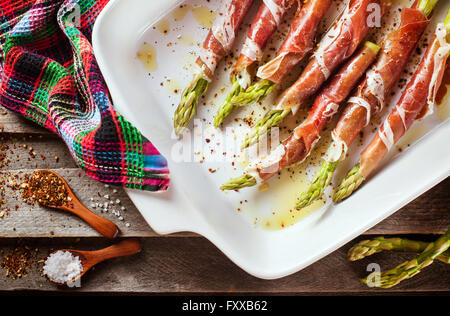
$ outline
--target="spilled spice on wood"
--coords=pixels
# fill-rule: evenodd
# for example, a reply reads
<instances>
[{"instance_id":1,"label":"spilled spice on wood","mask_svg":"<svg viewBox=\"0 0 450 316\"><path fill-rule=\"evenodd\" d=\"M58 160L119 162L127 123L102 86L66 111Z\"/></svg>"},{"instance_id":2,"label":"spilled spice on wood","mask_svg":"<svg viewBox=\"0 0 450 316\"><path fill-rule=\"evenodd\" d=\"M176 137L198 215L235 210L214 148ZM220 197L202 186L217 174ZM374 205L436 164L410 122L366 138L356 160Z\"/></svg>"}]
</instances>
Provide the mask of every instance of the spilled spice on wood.
<instances>
[{"instance_id":1,"label":"spilled spice on wood","mask_svg":"<svg viewBox=\"0 0 450 316\"><path fill-rule=\"evenodd\" d=\"M33 173L28 182L30 194L30 198L37 202L42 206L56 207L65 205L67 206L71 200L68 194L68 191L64 182L51 172L41 170Z\"/></svg>"}]
</instances>

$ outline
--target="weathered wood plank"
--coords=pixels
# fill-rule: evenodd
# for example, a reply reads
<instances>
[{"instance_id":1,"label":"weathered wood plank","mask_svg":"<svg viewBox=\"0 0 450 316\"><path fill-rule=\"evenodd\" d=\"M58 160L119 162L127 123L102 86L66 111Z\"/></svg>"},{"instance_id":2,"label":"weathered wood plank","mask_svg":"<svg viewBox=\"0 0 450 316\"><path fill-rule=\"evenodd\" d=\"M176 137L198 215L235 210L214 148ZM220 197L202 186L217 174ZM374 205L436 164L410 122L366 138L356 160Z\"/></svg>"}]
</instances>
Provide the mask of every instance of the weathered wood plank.
<instances>
[{"instance_id":1,"label":"weathered wood plank","mask_svg":"<svg viewBox=\"0 0 450 316\"><path fill-rule=\"evenodd\" d=\"M13 135L5 135L2 137L1 144L8 146L8 150L2 150L6 156L7 163L1 170L41 169L77 168L77 166L64 142L57 135L25 134L17 134Z\"/></svg>"},{"instance_id":2,"label":"weathered wood plank","mask_svg":"<svg viewBox=\"0 0 450 316\"><path fill-rule=\"evenodd\" d=\"M0 237L82 237L99 236L96 232L75 216L58 211L42 208L37 205L31 206L21 201L21 196L16 192L7 189L8 202L2 209L11 208L7 215L0 219ZM158 236L148 225L135 207L122 188L108 187L90 178L77 169L54 169L67 179L78 198L94 211L116 223L119 227L123 236L153 237ZM370 230L365 234L398 234L413 233L417 234L442 233L450 226L450 219L448 215L449 196L448 194L450 182L449 178ZM109 204L107 212L101 213L102 207L92 207L94 205L108 201L115 201L120 199L120 204ZM26 169L19 171L8 172L8 174L18 174L31 173L34 169ZM170 236L197 236L188 232L175 234ZM118 216L112 215L112 210L120 211L123 221L119 220ZM109 199L105 199L104 195L109 195ZM123 205L125 211L120 210ZM130 226L126 227L127 222Z\"/></svg>"},{"instance_id":3,"label":"weathered wood plank","mask_svg":"<svg viewBox=\"0 0 450 316\"><path fill-rule=\"evenodd\" d=\"M78 237L99 236L98 233L76 216L60 211L41 207L37 204L31 205L23 201L20 192L7 188L7 197L6 205L2 206L2 210L10 209L7 215L0 219L0 237ZM156 235L149 227L122 188L108 187L88 177L79 169L52 169L60 174L67 180L74 192L81 201L92 210L116 223L124 236L152 236ZM26 169L19 171L6 172L9 176L14 175L21 177L25 174L31 174L34 169ZM123 221L111 212L120 211ZM101 207L91 207L97 203L104 205ZM108 202L107 212L105 212L105 202ZM110 195L107 200L104 195ZM23 180L19 179L18 184ZM127 223L131 224L128 228Z\"/></svg>"},{"instance_id":4,"label":"weathered wood plank","mask_svg":"<svg viewBox=\"0 0 450 316\"><path fill-rule=\"evenodd\" d=\"M0 110L0 125L2 126L5 133L18 133L39 134L50 134L50 132L34 123L24 118L20 115L14 112L1 107Z\"/></svg>"},{"instance_id":5,"label":"weathered wood plank","mask_svg":"<svg viewBox=\"0 0 450 316\"><path fill-rule=\"evenodd\" d=\"M450 275L450 265L436 262L416 276L389 290L371 289L360 283L358 279L367 275L366 268L369 263L378 263L382 270L388 269L414 256L410 254L401 254L390 252L380 253L359 262L347 262L345 253L356 241L352 242L296 274L277 280L261 280L249 275L236 266L204 238L145 238L143 242L143 252L131 257L114 259L100 264L81 280L81 287L74 290L78 292L94 292L173 293L212 293L216 292L235 293L258 293L262 294L277 293L327 293L331 292L348 293L413 292L448 291L448 282ZM109 245L104 239L86 238L78 242L64 239L34 239L23 242L40 249L38 258L43 259L53 249L60 249L72 246L76 249L95 249ZM0 290L33 290L52 291L57 289L40 276L41 263L30 269L31 273L22 279L11 280L0 273ZM17 244L17 241L2 239L0 243L0 248L6 253Z\"/></svg>"}]
</instances>

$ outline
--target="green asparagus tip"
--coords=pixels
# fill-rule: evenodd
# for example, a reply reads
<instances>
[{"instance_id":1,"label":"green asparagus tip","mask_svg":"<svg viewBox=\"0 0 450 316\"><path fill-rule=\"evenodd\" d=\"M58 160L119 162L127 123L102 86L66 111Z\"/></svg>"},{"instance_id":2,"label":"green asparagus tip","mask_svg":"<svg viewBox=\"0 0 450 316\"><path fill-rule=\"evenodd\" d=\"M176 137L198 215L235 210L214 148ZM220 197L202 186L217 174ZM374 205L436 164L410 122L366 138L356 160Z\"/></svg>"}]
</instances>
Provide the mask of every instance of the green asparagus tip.
<instances>
[{"instance_id":1,"label":"green asparagus tip","mask_svg":"<svg viewBox=\"0 0 450 316\"><path fill-rule=\"evenodd\" d=\"M316 176L310 185L307 191L303 192L299 197L299 201L296 206L296 209L301 209L310 205L316 200L322 196L323 192L328 185L331 181L332 176L338 164L338 161L334 162L324 161L321 167Z\"/></svg>"},{"instance_id":2,"label":"green asparagus tip","mask_svg":"<svg viewBox=\"0 0 450 316\"><path fill-rule=\"evenodd\" d=\"M355 261L360 260L366 257L379 252L383 251L384 249L380 247L382 241L378 239L384 239L383 237L379 237L372 240L364 240L360 242L351 248L348 252L347 256L349 261Z\"/></svg>"},{"instance_id":3,"label":"green asparagus tip","mask_svg":"<svg viewBox=\"0 0 450 316\"><path fill-rule=\"evenodd\" d=\"M376 280L375 283L369 284L368 279L371 275L362 281L371 286L386 288L392 287L398 284L402 281L411 278L421 272L421 270L433 263L434 259L438 258L443 253L449 249L450 243L450 230L447 230L446 233L439 237L437 241L430 243L422 253L415 258L409 261L407 261L388 271L382 272Z\"/></svg>"},{"instance_id":4,"label":"green asparagus tip","mask_svg":"<svg viewBox=\"0 0 450 316\"><path fill-rule=\"evenodd\" d=\"M257 82L249 87L244 91L242 91L231 99L231 103L236 106L244 106L252 104L260 101L272 91L275 85L276 84L266 79L262 79Z\"/></svg>"},{"instance_id":5,"label":"green asparagus tip","mask_svg":"<svg viewBox=\"0 0 450 316\"><path fill-rule=\"evenodd\" d=\"M270 132L271 129L279 125L283 120L292 110L288 109L286 110L271 110L260 120L257 123L251 130L248 135L241 147L241 151L242 150L248 147L252 144L256 143L265 135Z\"/></svg>"},{"instance_id":6,"label":"green asparagus tip","mask_svg":"<svg viewBox=\"0 0 450 316\"><path fill-rule=\"evenodd\" d=\"M244 175L232 179L226 183L221 186L220 188L222 191L237 190L245 187L249 187L253 186L257 184L257 182L256 178L248 174L244 174Z\"/></svg>"},{"instance_id":7,"label":"green asparagus tip","mask_svg":"<svg viewBox=\"0 0 450 316\"><path fill-rule=\"evenodd\" d=\"M383 251L410 252L415 253L419 253L423 252L426 248L430 246L428 242L418 241L395 237L393 238L376 237L376 238L369 240L365 240L361 241L351 248L348 252L347 256L349 261L353 261L360 260L364 258ZM436 259L448 264L450 261L450 252L447 248L447 250L436 257Z\"/></svg>"},{"instance_id":8,"label":"green asparagus tip","mask_svg":"<svg viewBox=\"0 0 450 316\"><path fill-rule=\"evenodd\" d=\"M174 127L176 135L180 135L183 131L188 125L190 121L196 112L197 104L199 97L203 95L206 91L208 86L208 80L203 77L199 74L197 74L183 92L182 96L181 101L175 112L174 117Z\"/></svg>"},{"instance_id":9,"label":"green asparagus tip","mask_svg":"<svg viewBox=\"0 0 450 316\"><path fill-rule=\"evenodd\" d=\"M233 83L231 88L227 96L222 104L219 108L215 117L214 121L214 125L215 127L219 127L220 125L227 116L234 110L236 106L232 103L230 101L242 91L242 89L238 81L234 77L232 81Z\"/></svg>"},{"instance_id":10,"label":"green asparagus tip","mask_svg":"<svg viewBox=\"0 0 450 316\"><path fill-rule=\"evenodd\" d=\"M359 163L353 167L349 172L341 183L336 190L333 196L333 202L337 203L349 197L352 193L358 189L365 179L360 171L360 165Z\"/></svg>"},{"instance_id":11,"label":"green asparagus tip","mask_svg":"<svg viewBox=\"0 0 450 316\"><path fill-rule=\"evenodd\" d=\"M438 1L439 0L420 0L420 2L417 8L424 13L427 17L430 15Z\"/></svg>"}]
</instances>

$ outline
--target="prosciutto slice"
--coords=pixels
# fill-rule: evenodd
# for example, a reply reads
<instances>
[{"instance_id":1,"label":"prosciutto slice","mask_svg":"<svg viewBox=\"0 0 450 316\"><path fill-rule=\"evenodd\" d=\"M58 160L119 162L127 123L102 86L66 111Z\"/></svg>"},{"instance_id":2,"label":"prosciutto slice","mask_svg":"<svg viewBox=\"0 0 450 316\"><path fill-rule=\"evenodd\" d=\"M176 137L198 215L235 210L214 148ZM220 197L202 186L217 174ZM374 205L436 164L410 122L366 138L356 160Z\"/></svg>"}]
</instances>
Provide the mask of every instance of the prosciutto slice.
<instances>
[{"instance_id":1,"label":"prosciutto slice","mask_svg":"<svg viewBox=\"0 0 450 316\"><path fill-rule=\"evenodd\" d=\"M262 79L266 79L278 84L289 74L293 67L301 61L313 48L318 26L329 8L331 4L332 0L310 0L305 3L303 7L299 4L295 17L287 37L279 50L276 57L258 69L257 76Z\"/></svg>"},{"instance_id":2,"label":"prosciutto slice","mask_svg":"<svg viewBox=\"0 0 450 316\"><path fill-rule=\"evenodd\" d=\"M360 132L369 122L374 113L381 111L384 105L386 99L389 95L400 77L415 47L429 23L429 21L422 11L412 8L403 8L401 15L401 23L398 29L387 35L384 42L383 49L375 65L368 72L365 79L358 88L356 95L350 98L347 106L332 134L335 142L341 144L337 149L339 153L330 154L327 160L332 161L343 157L342 152L346 150Z\"/></svg>"},{"instance_id":3,"label":"prosciutto slice","mask_svg":"<svg viewBox=\"0 0 450 316\"><path fill-rule=\"evenodd\" d=\"M425 112L429 111L429 106L434 104L434 99L437 91L441 83L448 55L450 52L450 46L445 39L446 33L443 24L439 24L437 28L436 35L427 50L423 59L396 106L380 127L378 132L374 137L369 145L361 154L360 171L365 178L374 170L389 150L405 133L416 119L421 118Z\"/></svg>"},{"instance_id":4,"label":"prosciutto slice","mask_svg":"<svg viewBox=\"0 0 450 316\"><path fill-rule=\"evenodd\" d=\"M282 22L282 20L289 8L293 6L295 2L298 2L298 7L301 8L301 4L300 0L263 0L256 15L253 20L245 42L241 51L241 53L232 73L233 75L238 74L249 73L248 68L256 62L261 60L263 56L263 51L269 39ZM247 88L251 81L249 76L246 78L237 78L243 82L240 87Z\"/></svg>"},{"instance_id":5,"label":"prosciutto slice","mask_svg":"<svg viewBox=\"0 0 450 316\"><path fill-rule=\"evenodd\" d=\"M296 163L303 161L311 151L315 144L319 139L319 134L326 124L337 111L340 103L342 103L362 77L364 72L376 58L379 47L371 43L367 43L348 61L332 79L328 85L324 87L315 100L314 105L311 109L306 120L295 129L290 137L285 140L276 151L283 153L278 155L278 159L269 164L264 164L258 171L261 179L266 180L284 168Z\"/></svg>"},{"instance_id":6,"label":"prosciutto slice","mask_svg":"<svg viewBox=\"0 0 450 316\"><path fill-rule=\"evenodd\" d=\"M350 0L349 4L337 22L323 37L317 49L303 72L297 81L279 97L276 103L276 107L280 109L291 109L295 112L298 107L306 100L319 90L322 85L339 65L353 54L370 29L376 25L369 22L370 16L374 12L375 8L379 8L379 12L383 14L387 10L388 2L381 0Z\"/></svg>"},{"instance_id":7,"label":"prosciutto slice","mask_svg":"<svg viewBox=\"0 0 450 316\"><path fill-rule=\"evenodd\" d=\"M211 80L218 63L225 55L229 53L231 49L240 26L245 16L253 1L254 0L224 0L218 12L211 28L204 42L199 56L196 61L204 78Z\"/></svg>"}]
</instances>

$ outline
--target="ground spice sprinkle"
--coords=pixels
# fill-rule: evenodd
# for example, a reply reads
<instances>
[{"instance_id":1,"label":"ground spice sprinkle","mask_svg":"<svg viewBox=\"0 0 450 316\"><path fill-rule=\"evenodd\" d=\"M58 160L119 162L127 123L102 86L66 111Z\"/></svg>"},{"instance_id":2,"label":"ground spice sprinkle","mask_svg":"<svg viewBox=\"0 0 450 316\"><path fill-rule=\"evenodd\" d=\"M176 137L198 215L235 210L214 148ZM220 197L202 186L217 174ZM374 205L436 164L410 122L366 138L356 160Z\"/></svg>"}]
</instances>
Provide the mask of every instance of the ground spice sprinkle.
<instances>
[{"instance_id":1,"label":"ground spice sprinkle","mask_svg":"<svg viewBox=\"0 0 450 316\"><path fill-rule=\"evenodd\" d=\"M33 265L33 261L38 251L36 248L34 251L27 246L24 247L17 247L10 253L3 255L2 262L0 263L0 267L6 270L5 275L6 276L12 279L20 278L28 274L28 269Z\"/></svg>"},{"instance_id":2,"label":"ground spice sprinkle","mask_svg":"<svg viewBox=\"0 0 450 316\"><path fill-rule=\"evenodd\" d=\"M33 173L28 182L30 193L30 197L41 205L45 206L56 207L70 204L70 199L67 188L64 182L52 173L44 170L40 170Z\"/></svg>"}]
</instances>

